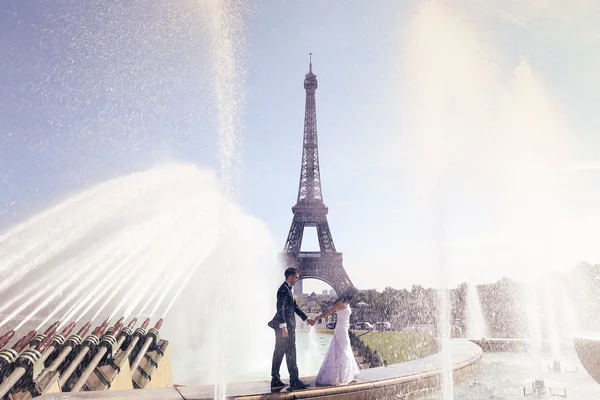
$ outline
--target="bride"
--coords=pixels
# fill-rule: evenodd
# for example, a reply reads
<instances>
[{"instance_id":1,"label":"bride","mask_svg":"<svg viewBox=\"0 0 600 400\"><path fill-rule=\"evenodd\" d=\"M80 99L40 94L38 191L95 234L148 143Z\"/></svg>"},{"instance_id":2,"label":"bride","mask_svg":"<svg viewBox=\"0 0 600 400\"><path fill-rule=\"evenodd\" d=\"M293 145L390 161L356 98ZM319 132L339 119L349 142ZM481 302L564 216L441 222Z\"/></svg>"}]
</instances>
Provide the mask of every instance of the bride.
<instances>
[{"instance_id":1,"label":"bride","mask_svg":"<svg viewBox=\"0 0 600 400\"><path fill-rule=\"evenodd\" d=\"M351 288L341 294L332 307L314 319L318 320L337 312L337 323L334 332L333 338L327 353L318 373L316 380L316 385L329 386L348 384L353 381L355 377L359 375L359 367L354 357L353 351L351 347L348 331L351 311L349 304L357 289Z\"/></svg>"}]
</instances>

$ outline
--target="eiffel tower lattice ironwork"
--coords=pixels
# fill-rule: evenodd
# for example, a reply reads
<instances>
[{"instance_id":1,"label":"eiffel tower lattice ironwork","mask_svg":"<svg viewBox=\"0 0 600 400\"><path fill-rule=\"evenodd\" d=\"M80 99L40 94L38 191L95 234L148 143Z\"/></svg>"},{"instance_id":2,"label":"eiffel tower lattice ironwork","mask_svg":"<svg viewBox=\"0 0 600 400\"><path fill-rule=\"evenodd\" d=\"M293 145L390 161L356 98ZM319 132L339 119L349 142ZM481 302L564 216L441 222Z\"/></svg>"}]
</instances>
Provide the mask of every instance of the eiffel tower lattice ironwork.
<instances>
[{"instance_id":1,"label":"eiffel tower lattice ironwork","mask_svg":"<svg viewBox=\"0 0 600 400\"><path fill-rule=\"evenodd\" d=\"M286 266L293 266L299 269L301 280L294 286L294 293L302 293L302 279L312 278L326 282L339 294L353 286L343 266L343 260L342 253L336 251L327 219L328 208L323 201L319 165L315 94L317 87L317 77L312 71L312 59L309 64L309 72L305 75L304 86L306 93L305 114L301 171L297 201L296 205L292 207L293 219L283 252L281 255ZM300 251L305 227L316 227L320 251Z\"/></svg>"}]
</instances>

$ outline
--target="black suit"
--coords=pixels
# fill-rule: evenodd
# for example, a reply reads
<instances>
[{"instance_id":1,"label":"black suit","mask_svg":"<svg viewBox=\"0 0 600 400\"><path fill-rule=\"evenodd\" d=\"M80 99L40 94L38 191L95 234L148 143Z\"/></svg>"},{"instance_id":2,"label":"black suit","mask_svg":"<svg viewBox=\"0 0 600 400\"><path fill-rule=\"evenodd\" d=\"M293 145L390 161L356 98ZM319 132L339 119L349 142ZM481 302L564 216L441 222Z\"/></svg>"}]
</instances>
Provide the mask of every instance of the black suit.
<instances>
[{"instance_id":1,"label":"black suit","mask_svg":"<svg viewBox=\"0 0 600 400\"><path fill-rule=\"evenodd\" d=\"M295 329L296 322L295 313L304 321L309 317L299 308L292 294L292 286L285 281L279 288L277 292L277 310L275 315L268 325L275 329L276 342L272 362L272 379L280 379L279 373L284 354L285 354L287 366L290 376L290 384L292 385L299 381L299 374L296 360ZM284 323L287 325L288 334L287 338L282 336L280 325Z\"/></svg>"}]
</instances>

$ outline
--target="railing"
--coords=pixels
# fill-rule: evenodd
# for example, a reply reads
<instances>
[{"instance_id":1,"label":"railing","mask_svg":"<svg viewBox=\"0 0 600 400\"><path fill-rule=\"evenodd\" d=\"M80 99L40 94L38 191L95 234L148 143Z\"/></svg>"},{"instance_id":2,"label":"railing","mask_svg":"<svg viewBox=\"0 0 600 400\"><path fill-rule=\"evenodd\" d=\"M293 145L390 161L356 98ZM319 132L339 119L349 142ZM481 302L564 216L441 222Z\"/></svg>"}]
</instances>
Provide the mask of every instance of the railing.
<instances>
[{"instance_id":1,"label":"railing","mask_svg":"<svg viewBox=\"0 0 600 400\"><path fill-rule=\"evenodd\" d=\"M341 258L343 254L339 252L331 253L315 251L302 251L298 253L298 258L317 258L321 257L326 258Z\"/></svg>"},{"instance_id":2,"label":"railing","mask_svg":"<svg viewBox=\"0 0 600 400\"><path fill-rule=\"evenodd\" d=\"M298 255L299 258L317 258L321 257L322 253L320 252L299 252Z\"/></svg>"}]
</instances>

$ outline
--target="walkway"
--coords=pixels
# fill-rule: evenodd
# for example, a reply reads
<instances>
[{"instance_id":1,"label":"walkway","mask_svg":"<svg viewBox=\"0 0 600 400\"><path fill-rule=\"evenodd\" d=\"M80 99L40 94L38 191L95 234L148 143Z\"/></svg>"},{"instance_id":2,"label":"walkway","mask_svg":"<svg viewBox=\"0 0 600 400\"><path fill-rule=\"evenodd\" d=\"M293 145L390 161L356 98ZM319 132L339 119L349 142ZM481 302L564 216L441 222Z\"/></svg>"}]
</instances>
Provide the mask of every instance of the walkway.
<instances>
[{"instance_id":1,"label":"walkway","mask_svg":"<svg viewBox=\"0 0 600 400\"><path fill-rule=\"evenodd\" d=\"M442 364L441 353L429 357L393 365L362 370L356 382L349 385L333 387L314 387L314 377L303 377L302 380L312 385L310 389L292 392L270 393L270 381L263 381L243 383L233 383L227 386L227 397L246 400L271 399L294 399L326 397L330 399L343 395L344 399L386 398L433 390L440 387L440 371ZM196 386L181 386L174 388L138 390L69 393L40 396L38 400L61 399L69 400L82 399L108 399L187 400L196 400L213 399L215 395L214 385L200 385ZM466 340L451 340L451 350L454 378L459 381L474 371L484 352L476 345Z\"/></svg>"}]
</instances>

